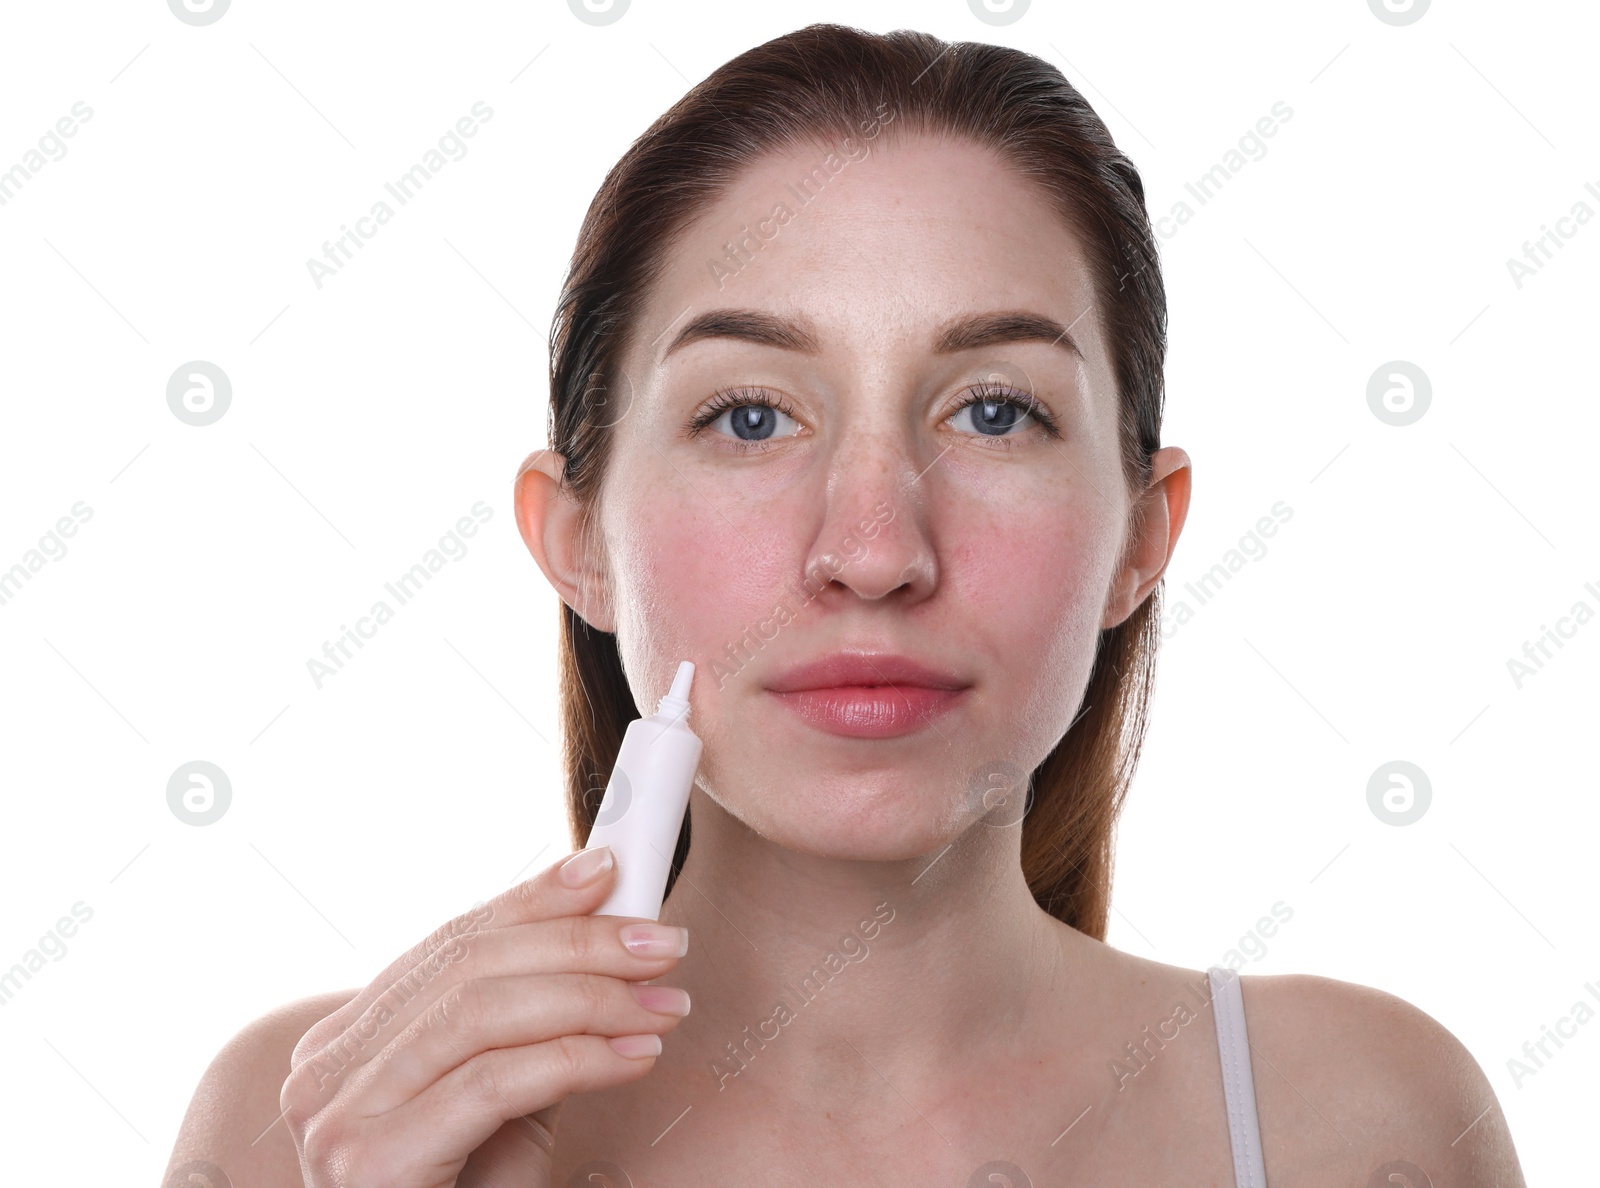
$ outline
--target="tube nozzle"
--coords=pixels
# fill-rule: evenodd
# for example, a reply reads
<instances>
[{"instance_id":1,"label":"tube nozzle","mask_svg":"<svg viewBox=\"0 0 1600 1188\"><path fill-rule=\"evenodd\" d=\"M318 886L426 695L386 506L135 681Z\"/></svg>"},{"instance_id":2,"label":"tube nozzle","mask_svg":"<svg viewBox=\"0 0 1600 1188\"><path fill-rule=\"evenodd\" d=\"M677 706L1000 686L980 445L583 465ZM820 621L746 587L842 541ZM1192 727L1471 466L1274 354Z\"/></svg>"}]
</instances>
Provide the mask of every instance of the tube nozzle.
<instances>
[{"instance_id":1,"label":"tube nozzle","mask_svg":"<svg viewBox=\"0 0 1600 1188\"><path fill-rule=\"evenodd\" d=\"M692 661L685 660L680 663L669 691L660 702L657 713L669 713L676 719L687 715L689 708L688 696L694 673L695 666Z\"/></svg>"}]
</instances>

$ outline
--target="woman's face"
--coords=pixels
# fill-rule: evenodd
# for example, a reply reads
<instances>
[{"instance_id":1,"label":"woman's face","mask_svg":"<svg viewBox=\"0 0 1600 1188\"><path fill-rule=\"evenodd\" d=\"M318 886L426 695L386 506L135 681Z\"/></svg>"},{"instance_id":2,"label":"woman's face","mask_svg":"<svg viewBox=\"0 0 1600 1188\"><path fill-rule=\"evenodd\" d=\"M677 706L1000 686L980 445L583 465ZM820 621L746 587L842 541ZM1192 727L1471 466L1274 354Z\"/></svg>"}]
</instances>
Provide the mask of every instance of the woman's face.
<instances>
[{"instance_id":1,"label":"woman's face","mask_svg":"<svg viewBox=\"0 0 1600 1188\"><path fill-rule=\"evenodd\" d=\"M1077 715L1101 628L1119 622L1135 605L1114 592L1130 506L1117 446L1118 397L1082 247L1044 197L996 157L972 144L919 138L844 142L771 156L747 171L677 239L629 340L606 479L597 504L613 622L624 664L644 712L651 713L682 658L696 661L690 724L706 743L698 782L723 808L762 836L801 852L841 858L901 860L944 845L994 803L995 772L1032 770ZM843 652L864 654L890 685L887 653L947 674L945 693L903 687L800 695L773 690L795 667Z\"/></svg>"}]
</instances>

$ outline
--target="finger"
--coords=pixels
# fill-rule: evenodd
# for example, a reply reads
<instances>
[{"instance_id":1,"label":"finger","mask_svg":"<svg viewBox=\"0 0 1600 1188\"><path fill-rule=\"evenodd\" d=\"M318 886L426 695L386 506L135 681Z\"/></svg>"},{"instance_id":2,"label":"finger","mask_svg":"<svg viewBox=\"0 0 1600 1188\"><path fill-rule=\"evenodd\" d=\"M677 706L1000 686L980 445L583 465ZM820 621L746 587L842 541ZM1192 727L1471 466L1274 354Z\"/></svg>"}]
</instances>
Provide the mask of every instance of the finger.
<instances>
[{"instance_id":1,"label":"finger","mask_svg":"<svg viewBox=\"0 0 1600 1188\"><path fill-rule=\"evenodd\" d=\"M394 1111L471 1058L486 1050L526 1047L565 1035L585 1034L603 1037L663 1033L675 1027L688 1009L688 995L680 989L664 986L638 986L614 977L585 973L473 978L443 994L352 1077L343 1107L364 1118Z\"/></svg>"},{"instance_id":2,"label":"finger","mask_svg":"<svg viewBox=\"0 0 1600 1188\"><path fill-rule=\"evenodd\" d=\"M575 1094L613 1087L646 1075L655 1064L655 1055L628 1058L617 1051L605 1037L569 1035L531 1046L488 1050L459 1066L402 1107L364 1124L379 1142L392 1141L405 1149L407 1159L438 1161L460 1158L459 1152L476 1150L508 1122L533 1114L544 1120L550 1107ZM408 1161L399 1166L418 1166Z\"/></svg>"},{"instance_id":3,"label":"finger","mask_svg":"<svg viewBox=\"0 0 1600 1188\"><path fill-rule=\"evenodd\" d=\"M615 863L594 867L594 851L587 850L571 853L528 879L443 924L388 965L355 998L308 1030L293 1053L290 1067L296 1067L356 1022L379 998L434 955L442 952L453 961L458 948L488 930L562 915L587 914L602 903L615 878ZM590 880L572 886L569 877L587 872Z\"/></svg>"},{"instance_id":4,"label":"finger","mask_svg":"<svg viewBox=\"0 0 1600 1188\"><path fill-rule=\"evenodd\" d=\"M535 1114L519 1116L503 1123L494 1133L471 1153L456 1180L455 1188L527 1188L531 1184L548 1184L553 1154L555 1125L562 1102Z\"/></svg>"},{"instance_id":5,"label":"finger","mask_svg":"<svg viewBox=\"0 0 1600 1188\"><path fill-rule=\"evenodd\" d=\"M566 916L480 934L469 939L460 937L429 957L376 1000L368 1010L327 1043L295 1064L280 1093L280 1107L308 1117L332 1100L339 1089L410 1026L448 995L459 994L473 979L571 973L598 974L624 982L647 981L671 972L682 953L686 935L683 929L628 917ZM661 955L630 950L627 940L639 931L667 937L671 946ZM312 1040L309 1032L301 1048Z\"/></svg>"},{"instance_id":6,"label":"finger","mask_svg":"<svg viewBox=\"0 0 1600 1188\"><path fill-rule=\"evenodd\" d=\"M309 1116L324 1105L363 1067L417 1020L451 994L459 995L473 979L571 973L599 974L625 983L659 978L675 967L683 947L684 929L623 917L570 916L489 932L463 942L453 961L445 959L446 949L430 957L377 1000L366 1013L293 1068L280 1093L281 1106ZM660 956L632 951L625 942L638 929L674 938L674 947Z\"/></svg>"}]
</instances>

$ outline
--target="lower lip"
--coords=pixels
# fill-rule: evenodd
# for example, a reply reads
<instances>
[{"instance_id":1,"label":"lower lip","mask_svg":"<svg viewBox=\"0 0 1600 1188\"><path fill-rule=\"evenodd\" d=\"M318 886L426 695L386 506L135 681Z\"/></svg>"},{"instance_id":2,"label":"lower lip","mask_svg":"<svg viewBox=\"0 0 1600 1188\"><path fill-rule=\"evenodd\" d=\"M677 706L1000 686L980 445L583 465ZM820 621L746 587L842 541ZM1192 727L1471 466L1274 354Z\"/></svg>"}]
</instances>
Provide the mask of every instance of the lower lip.
<instances>
[{"instance_id":1,"label":"lower lip","mask_svg":"<svg viewBox=\"0 0 1600 1188\"><path fill-rule=\"evenodd\" d=\"M788 708L814 727L838 735L861 738L888 738L915 732L951 710L962 700L966 691L912 686L875 686L871 687L839 687L772 693Z\"/></svg>"}]
</instances>

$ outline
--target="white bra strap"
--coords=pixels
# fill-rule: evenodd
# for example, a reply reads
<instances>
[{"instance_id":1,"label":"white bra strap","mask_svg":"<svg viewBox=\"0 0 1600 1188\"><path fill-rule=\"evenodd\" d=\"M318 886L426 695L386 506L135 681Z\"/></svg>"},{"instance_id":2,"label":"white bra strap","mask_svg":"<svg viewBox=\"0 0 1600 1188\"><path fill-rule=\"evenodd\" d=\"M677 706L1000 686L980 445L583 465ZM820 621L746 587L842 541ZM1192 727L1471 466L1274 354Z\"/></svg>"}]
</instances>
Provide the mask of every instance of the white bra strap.
<instances>
[{"instance_id":1,"label":"white bra strap","mask_svg":"<svg viewBox=\"0 0 1600 1188\"><path fill-rule=\"evenodd\" d=\"M1222 966L1212 966L1207 970L1212 992L1212 1004L1217 1032L1232 1154L1237 1188L1267 1188L1240 982L1237 973Z\"/></svg>"}]
</instances>

